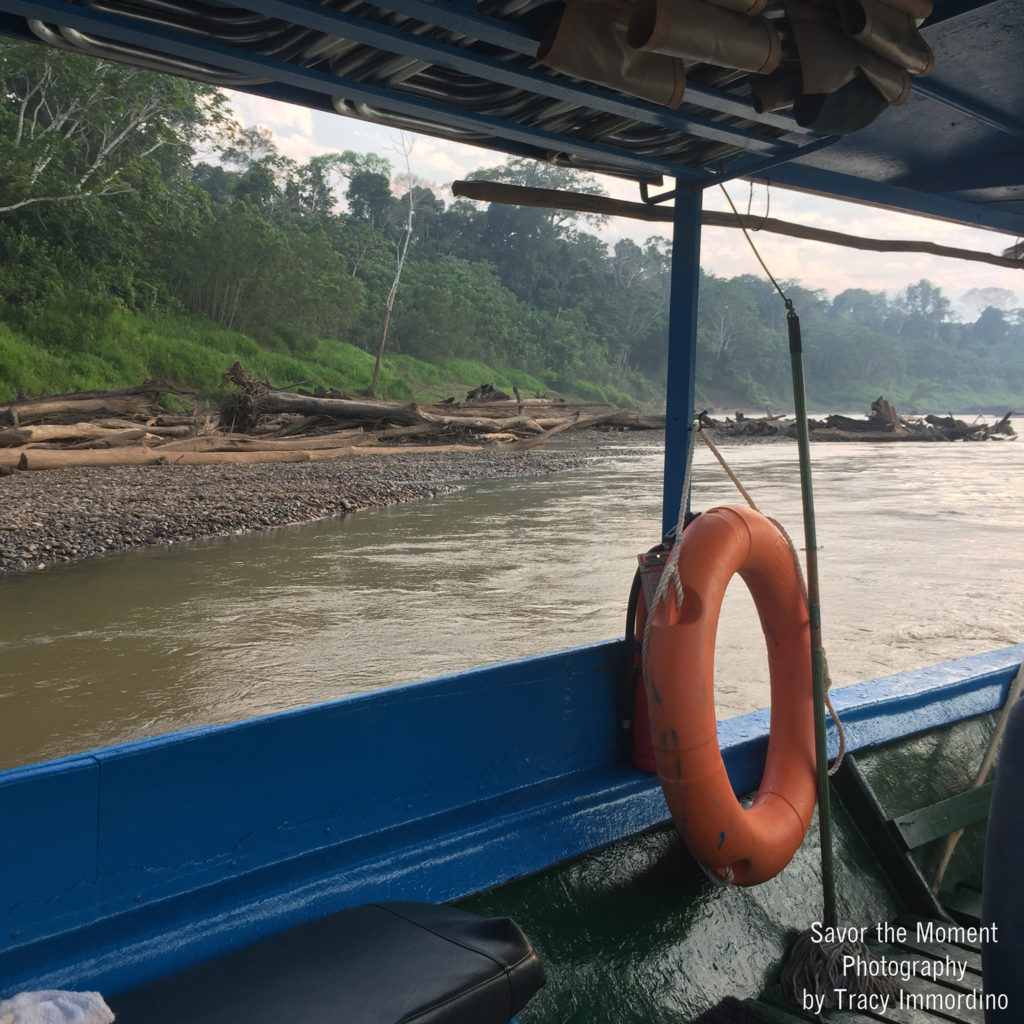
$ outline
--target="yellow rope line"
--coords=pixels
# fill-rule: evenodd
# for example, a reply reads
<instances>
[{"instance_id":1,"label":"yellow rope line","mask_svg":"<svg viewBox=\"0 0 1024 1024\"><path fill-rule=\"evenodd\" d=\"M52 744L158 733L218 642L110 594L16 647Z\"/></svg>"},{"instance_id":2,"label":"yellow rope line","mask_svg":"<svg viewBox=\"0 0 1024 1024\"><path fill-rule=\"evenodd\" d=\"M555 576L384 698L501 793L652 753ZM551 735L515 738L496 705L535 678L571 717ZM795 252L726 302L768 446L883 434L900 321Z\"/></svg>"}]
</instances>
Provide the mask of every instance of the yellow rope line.
<instances>
[{"instance_id":1,"label":"yellow rope line","mask_svg":"<svg viewBox=\"0 0 1024 1024\"><path fill-rule=\"evenodd\" d=\"M753 499L745 489L720 452L713 442L705 429L701 426L699 433L703 441L720 464L730 479L739 491L750 507L756 511L760 511Z\"/></svg>"}]
</instances>

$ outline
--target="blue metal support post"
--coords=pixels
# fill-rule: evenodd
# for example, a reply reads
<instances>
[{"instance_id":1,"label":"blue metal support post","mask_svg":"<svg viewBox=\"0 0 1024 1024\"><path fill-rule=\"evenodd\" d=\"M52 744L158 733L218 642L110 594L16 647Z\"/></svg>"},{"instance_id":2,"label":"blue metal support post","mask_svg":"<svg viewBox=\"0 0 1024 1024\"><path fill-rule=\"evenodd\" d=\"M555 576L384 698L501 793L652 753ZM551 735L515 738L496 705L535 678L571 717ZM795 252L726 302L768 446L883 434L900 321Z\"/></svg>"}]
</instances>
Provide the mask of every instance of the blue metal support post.
<instances>
[{"instance_id":1,"label":"blue metal support post","mask_svg":"<svg viewBox=\"0 0 1024 1024\"><path fill-rule=\"evenodd\" d=\"M680 181L675 201L670 302L669 343L666 400L666 430L663 502L663 533L668 532L678 521L679 503L686 474L691 430L693 425L698 293L699 288L702 191L684 191Z\"/></svg>"}]
</instances>

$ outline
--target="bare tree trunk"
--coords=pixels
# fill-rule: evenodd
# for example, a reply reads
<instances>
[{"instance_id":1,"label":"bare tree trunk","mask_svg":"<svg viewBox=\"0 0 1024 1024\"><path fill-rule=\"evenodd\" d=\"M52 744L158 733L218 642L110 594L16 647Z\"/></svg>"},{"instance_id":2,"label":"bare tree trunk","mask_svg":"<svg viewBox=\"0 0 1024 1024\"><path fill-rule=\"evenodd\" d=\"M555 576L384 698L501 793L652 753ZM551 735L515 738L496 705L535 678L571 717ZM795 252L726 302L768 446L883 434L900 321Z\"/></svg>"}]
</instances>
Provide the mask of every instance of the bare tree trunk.
<instances>
[{"instance_id":1,"label":"bare tree trunk","mask_svg":"<svg viewBox=\"0 0 1024 1024\"><path fill-rule=\"evenodd\" d=\"M401 275L404 267L413 230L414 205L413 184L409 160L412 144L403 137L404 151L408 183L407 202L407 215L403 238L397 253L396 273L387 299L385 315L369 393L371 398L376 398L381 364L391 317Z\"/></svg>"}]
</instances>

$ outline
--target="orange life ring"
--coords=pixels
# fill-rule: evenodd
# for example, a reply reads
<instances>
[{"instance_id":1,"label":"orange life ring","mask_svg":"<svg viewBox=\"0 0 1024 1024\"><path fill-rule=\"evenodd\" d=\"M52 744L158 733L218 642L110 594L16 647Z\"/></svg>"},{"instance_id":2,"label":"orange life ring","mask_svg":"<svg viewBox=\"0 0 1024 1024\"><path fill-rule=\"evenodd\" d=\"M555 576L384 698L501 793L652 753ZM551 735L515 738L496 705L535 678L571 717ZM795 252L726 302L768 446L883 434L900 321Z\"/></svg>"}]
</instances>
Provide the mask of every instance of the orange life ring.
<instances>
[{"instance_id":1,"label":"orange life ring","mask_svg":"<svg viewBox=\"0 0 1024 1024\"><path fill-rule=\"evenodd\" d=\"M773 877L790 861L809 827L816 797L809 615L790 547L777 526L761 514L744 506L724 506L704 512L684 530L676 562L683 590L682 606L677 605L673 586L655 609L647 642L647 685L652 741L663 790L676 827L693 854L719 876L739 885L753 885ZM771 723L766 762L758 792L750 808L743 808L732 790L718 744L713 675L716 633L721 604L729 581L737 572L746 583L758 611L767 646L771 695Z\"/></svg>"}]
</instances>

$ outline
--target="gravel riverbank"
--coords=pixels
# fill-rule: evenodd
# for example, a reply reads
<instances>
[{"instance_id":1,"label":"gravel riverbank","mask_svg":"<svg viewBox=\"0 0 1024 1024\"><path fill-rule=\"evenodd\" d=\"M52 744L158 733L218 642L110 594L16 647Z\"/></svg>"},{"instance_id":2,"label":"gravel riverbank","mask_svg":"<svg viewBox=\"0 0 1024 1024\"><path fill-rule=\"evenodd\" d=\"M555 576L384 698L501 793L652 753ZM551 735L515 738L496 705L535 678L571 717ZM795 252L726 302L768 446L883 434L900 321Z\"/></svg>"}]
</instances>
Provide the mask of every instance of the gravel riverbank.
<instances>
[{"instance_id":1,"label":"gravel riverbank","mask_svg":"<svg viewBox=\"0 0 1024 1024\"><path fill-rule=\"evenodd\" d=\"M0 574L43 569L50 565L141 546L173 544L211 536L237 534L303 522L445 493L471 480L520 477L572 470L585 464L594 456L585 447L524 451L445 452L419 448L391 455L359 454L321 462L87 468L26 472L0 477Z\"/></svg>"}]
</instances>

